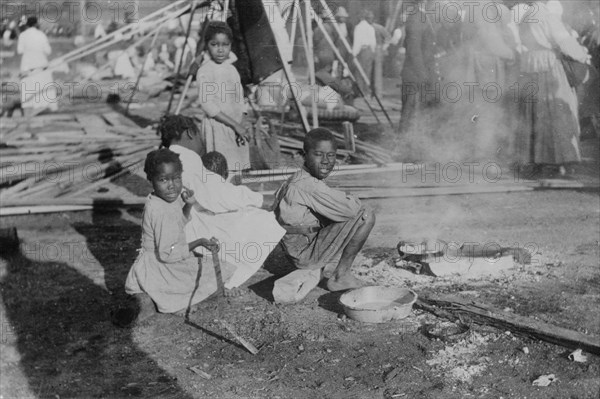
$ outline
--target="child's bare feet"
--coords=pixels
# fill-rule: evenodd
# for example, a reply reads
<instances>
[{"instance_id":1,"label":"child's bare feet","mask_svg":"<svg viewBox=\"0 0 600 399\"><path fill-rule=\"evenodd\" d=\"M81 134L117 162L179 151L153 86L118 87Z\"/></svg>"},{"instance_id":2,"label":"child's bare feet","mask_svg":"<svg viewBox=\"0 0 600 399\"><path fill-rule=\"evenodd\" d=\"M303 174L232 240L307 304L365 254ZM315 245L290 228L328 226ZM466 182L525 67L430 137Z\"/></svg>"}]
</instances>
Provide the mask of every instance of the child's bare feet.
<instances>
[{"instance_id":1,"label":"child's bare feet","mask_svg":"<svg viewBox=\"0 0 600 399\"><path fill-rule=\"evenodd\" d=\"M351 274L347 273L339 277L334 276L328 280L326 285L328 290L333 292L337 291L341 291L355 288L359 288L365 286L364 282L358 279Z\"/></svg>"}]
</instances>

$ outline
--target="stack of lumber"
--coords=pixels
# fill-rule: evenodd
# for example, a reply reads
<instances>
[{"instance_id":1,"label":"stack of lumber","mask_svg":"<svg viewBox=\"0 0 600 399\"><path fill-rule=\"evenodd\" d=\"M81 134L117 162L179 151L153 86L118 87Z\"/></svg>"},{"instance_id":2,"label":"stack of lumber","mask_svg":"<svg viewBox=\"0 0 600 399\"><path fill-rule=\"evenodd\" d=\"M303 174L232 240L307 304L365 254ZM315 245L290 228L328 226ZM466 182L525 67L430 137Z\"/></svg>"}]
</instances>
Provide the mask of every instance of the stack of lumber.
<instances>
[{"instance_id":1,"label":"stack of lumber","mask_svg":"<svg viewBox=\"0 0 600 399\"><path fill-rule=\"evenodd\" d=\"M282 136L278 136L279 143L282 153L289 154L295 157L302 153L303 145L303 141L292 137ZM349 150L342 149L338 149L337 154L338 160L346 160L350 157L351 153Z\"/></svg>"},{"instance_id":2,"label":"stack of lumber","mask_svg":"<svg viewBox=\"0 0 600 399\"><path fill-rule=\"evenodd\" d=\"M8 120L2 120L2 135L0 139L0 199L3 205L16 204L22 201L30 201L42 203L48 199L74 197L99 186L124 173L142 165L147 153L159 145L159 140L154 131L143 129L117 112L108 112L103 114L55 114L30 118L15 118Z\"/></svg>"},{"instance_id":3,"label":"stack of lumber","mask_svg":"<svg viewBox=\"0 0 600 399\"><path fill-rule=\"evenodd\" d=\"M349 157L356 161L367 163L386 164L394 162L394 156L393 152L387 150L375 144L369 143L365 141L357 139L355 140L356 152L352 153L349 149L344 149L345 143L345 136L339 133L333 132L338 142L338 157L346 159ZM273 121L274 125L278 125L283 128L287 129L287 136L279 135L279 141L282 152L294 155L301 153L304 134L300 125L292 123L281 123Z\"/></svg>"}]
</instances>

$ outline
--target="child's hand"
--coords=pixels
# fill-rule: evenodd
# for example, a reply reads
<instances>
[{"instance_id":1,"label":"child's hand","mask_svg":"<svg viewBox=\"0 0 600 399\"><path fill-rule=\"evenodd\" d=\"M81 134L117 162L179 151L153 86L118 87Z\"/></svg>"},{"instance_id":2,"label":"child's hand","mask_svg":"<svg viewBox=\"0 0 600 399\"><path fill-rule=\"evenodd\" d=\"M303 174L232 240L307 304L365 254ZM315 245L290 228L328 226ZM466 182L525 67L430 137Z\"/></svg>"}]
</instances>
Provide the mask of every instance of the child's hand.
<instances>
[{"instance_id":1,"label":"child's hand","mask_svg":"<svg viewBox=\"0 0 600 399\"><path fill-rule=\"evenodd\" d=\"M235 129L236 139L236 144L239 146L245 145L245 143L250 142L249 136L248 132L251 127L249 126L245 126L242 124L238 124Z\"/></svg>"},{"instance_id":2,"label":"child's hand","mask_svg":"<svg viewBox=\"0 0 600 399\"><path fill-rule=\"evenodd\" d=\"M182 193L181 195L182 199L185 203L190 205L194 205L197 201L194 196L194 191L184 186L183 187Z\"/></svg>"},{"instance_id":3,"label":"child's hand","mask_svg":"<svg viewBox=\"0 0 600 399\"><path fill-rule=\"evenodd\" d=\"M200 239L200 245L204 247L212 252L218 252L220 248L219 241L214 237L213 236L210 240L204 238Z\"/></svg>"},{"instance_id":4,"label":"child's hand","mask_svg":"<svg viewBox=\"0 0 600 399\"><path fill-rule=\"evenodd\" d=\"M245 145L246 141L243 135L240 134L236 132L236 142L237 146L241 146Z\"/></svg>"}]
</instances>

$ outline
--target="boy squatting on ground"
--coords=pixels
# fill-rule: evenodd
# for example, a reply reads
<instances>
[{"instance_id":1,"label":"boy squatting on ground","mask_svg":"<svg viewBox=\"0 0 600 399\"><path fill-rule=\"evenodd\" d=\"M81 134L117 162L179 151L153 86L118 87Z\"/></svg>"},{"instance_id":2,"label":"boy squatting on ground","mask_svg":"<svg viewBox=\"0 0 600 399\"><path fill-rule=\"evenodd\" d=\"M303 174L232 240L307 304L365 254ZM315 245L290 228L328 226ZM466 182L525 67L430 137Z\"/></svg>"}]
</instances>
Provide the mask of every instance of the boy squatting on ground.
<instances>
[{"instance_id":1,"label":"boy squatting on ground","mask_svg":"<svg viewBox=\"0 0 600 399\"><path fill-rule=\"evenodd\" d=\"M318 128L307 133L304 142L305 161L303 168L290 177L276 193L275 214L279 223L287 230L282 240L283 247L297 268L314 270L323 269L323 275L329 277L327 288L331 291L339 291L359 287L364 284L352 275L351 268L353 261L363 246L375 223L375 214L356 197L328 187L323 181L332 171L335 165L337 145L334 136L328 129Z\"/></svg>"}]
</instances>

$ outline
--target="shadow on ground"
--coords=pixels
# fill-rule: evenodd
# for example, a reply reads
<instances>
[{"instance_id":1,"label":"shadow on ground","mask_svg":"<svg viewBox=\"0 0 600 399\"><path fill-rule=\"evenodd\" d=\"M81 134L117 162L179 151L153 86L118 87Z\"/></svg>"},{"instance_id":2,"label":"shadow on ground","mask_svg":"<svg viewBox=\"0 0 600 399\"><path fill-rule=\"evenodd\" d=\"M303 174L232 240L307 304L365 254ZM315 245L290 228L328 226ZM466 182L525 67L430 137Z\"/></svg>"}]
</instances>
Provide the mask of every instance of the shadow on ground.
<instances>
[{"instance_id":1,"label":"shadow on ground","mask_svg":"<svg viewBox=\"0 0 600 399\"><path fill-rule=\"evenodd\" d=\"M115 328L110 322L111 294L66 263L31 260L20 253L1 256L7 267L0 285L6 318L4 328L9 325L10 335L4 337L3 348L14 346L12 360L3 356L4 397L22 397L25 389L19 378L19 370L26 377L30 392L39 398L78 397L146 397L185 398L189 397L178 385L176 378L169 375L134 342L132 330ZM128 367L121 367L125 361Z\"/></svg>"}]
</instances>

